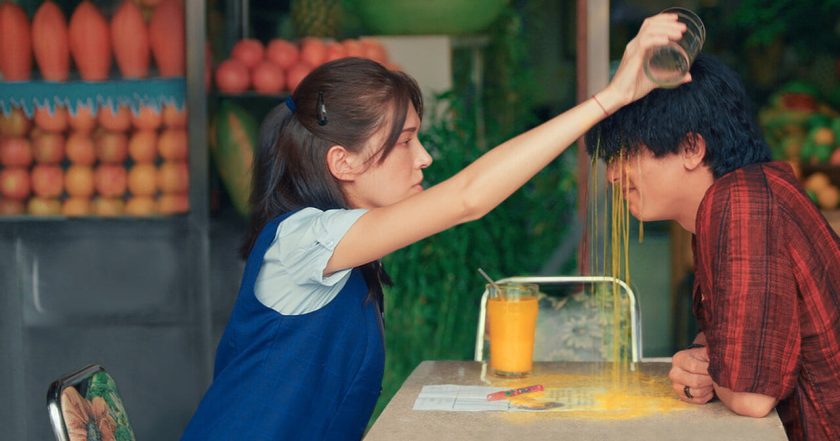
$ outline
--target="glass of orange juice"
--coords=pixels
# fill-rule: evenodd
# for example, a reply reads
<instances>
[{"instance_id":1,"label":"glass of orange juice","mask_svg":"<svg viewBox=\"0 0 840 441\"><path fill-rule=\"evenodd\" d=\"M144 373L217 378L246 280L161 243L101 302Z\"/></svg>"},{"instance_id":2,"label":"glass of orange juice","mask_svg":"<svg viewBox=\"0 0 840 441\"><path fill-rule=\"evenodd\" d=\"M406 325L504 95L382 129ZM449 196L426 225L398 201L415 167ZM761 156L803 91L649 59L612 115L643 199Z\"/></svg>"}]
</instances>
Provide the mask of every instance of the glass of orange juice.
<instances>
[{"instance_id":1,"label":"glass of orange juice","mask_svg":"<svg viewBox=\"0 0 840 441\"><path fill-rule=\"evenodd\" d=\"M534 284L521 284L509 283L498 285L488 285L487 317L489 330L490 350L490 366L496 375L506 377L525 377L531 370L536 324L538 312L538 286Z\"/></svg>"}]
</instances>

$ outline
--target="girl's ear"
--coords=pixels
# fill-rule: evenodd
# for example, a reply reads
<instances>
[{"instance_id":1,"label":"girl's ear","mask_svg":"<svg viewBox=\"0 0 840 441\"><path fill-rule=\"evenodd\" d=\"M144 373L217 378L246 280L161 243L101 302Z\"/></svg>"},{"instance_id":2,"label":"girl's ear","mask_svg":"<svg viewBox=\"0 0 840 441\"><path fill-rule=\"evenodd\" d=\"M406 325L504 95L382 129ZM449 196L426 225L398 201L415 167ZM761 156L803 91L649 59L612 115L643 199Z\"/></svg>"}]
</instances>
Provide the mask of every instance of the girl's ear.
<instances>
[{"instance_id":1,"label":"girl's ear","mask_svg":"<svg viewBox=\"0 0 840 441\"><path fill-rule=\"evenodd\" d=\"M332 175L337 179L341 181L354 181L357 174L355 164L355 155L350 152L343 147L338 145L333 145L328 150L326 155L327 165Z\"/></svg>"},{"instance_id":2,"label":"girl's ear","mask_svg":"<svg viewBox=\"0 0 840 441\"><path fill-rule=\"evenodd\" d=\"M688 170L694 170L702 165L706 155L706 146L705 139L699 133L688 133L683 144L682 154L684 165Z\"/></svg>"}]
</instances>

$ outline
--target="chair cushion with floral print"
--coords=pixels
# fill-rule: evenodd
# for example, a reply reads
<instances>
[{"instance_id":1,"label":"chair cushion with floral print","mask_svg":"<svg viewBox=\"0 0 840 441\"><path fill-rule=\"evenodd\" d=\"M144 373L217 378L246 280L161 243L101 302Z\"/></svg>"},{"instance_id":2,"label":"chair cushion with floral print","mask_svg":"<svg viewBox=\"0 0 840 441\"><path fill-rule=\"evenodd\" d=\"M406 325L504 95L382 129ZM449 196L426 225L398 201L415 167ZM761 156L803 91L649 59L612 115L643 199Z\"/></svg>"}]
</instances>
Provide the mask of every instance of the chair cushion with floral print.
<instances>
[{"instance_id":1,"label":"chair cushion with floral print","mask_svg":"<svg viewBox=\"0 0 840 441\"><path fill-rule=\"evenodd\" d=\"M113 378L99 366L93 365L57 381L51 388L51 395L60 390L60 411L63 427L53 427L59 440L65 439L69 441L134 441L135 437L119 392ZM59 436L62 430L65 438Z\"/></svg>"}]
</instances>

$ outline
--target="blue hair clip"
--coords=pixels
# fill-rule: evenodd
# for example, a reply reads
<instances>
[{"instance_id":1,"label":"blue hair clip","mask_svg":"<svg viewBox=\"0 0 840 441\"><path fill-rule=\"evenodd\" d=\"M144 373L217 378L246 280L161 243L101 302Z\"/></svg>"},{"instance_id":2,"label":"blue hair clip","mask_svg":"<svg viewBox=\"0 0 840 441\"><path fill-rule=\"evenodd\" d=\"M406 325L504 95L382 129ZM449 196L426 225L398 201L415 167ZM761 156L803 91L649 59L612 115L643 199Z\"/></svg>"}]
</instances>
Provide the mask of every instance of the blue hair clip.
<instances>
[{"instance_id":1,"label":"blue hair clip","mask_svg":"<svg viewBox=\"0 0 840 441\"><path fill-rule=\"evenodd\" d=\"M295 103L291 95L288 95L285 100L285 104L293 114L297 109Z\"/></svg>"}]
</instances>

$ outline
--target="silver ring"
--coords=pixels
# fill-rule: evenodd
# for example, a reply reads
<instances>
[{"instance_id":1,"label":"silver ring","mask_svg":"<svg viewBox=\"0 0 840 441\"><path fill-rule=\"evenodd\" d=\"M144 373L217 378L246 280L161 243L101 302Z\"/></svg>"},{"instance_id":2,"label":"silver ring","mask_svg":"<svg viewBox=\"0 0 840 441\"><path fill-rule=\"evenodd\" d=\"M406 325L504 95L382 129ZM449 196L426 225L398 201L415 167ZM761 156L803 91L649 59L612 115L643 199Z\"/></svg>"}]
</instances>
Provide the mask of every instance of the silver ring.
<instances>
[{"instance_id":1,"label":"silver ring","mask_svg":"<svg viewBox=\"0 0 840 441\"><path fill-rule=\"evenodd\" d=\"M695 398L694 397L690 392L690 387L687 385L685 385L683 390L686 397L686 398L691 399Z\"/></svg>"}]
</instances>

